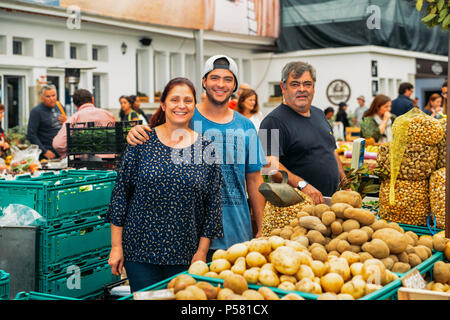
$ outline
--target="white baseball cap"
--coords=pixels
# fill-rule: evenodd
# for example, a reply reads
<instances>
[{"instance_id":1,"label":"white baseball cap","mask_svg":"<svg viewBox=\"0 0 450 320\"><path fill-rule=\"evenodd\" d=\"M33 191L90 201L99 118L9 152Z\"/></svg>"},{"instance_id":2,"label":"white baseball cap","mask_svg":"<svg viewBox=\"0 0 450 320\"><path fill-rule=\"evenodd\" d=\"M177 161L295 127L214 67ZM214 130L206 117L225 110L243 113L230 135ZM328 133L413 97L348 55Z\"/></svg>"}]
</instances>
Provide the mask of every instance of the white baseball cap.
<instances>
[{"instance_id":1,"label":"white baseball cap","mask_svg":"<svg viewBox=\"0 0 450 320\"><path fill-rule=\"evenodd\" d=\"M207 76L208 73L216 69L227 69L231 72L233 73L235 80L236 84L235 88L233 92L237 91L238 87L238 82L237 78L238 72L238 68L236 62L231 58L225 55L216 55L211 57L205 62L204 69L202 77L202 79ZM228 61L228 65L224 64L215 64L216 60L220 59L223 58L227 60Z\"/></svg>"}]
</instances>

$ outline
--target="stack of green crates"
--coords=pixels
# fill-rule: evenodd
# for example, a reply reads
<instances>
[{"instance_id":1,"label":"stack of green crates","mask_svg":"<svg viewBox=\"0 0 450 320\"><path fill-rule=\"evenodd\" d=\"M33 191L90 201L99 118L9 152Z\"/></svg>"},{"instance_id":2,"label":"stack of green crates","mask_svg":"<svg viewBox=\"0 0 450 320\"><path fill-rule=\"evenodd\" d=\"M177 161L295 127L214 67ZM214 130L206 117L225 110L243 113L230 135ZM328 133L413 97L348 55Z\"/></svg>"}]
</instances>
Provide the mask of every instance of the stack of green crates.
<instances>
[{"instance_id":1,"label":"stack of green crates","mask_svg":"<svg viewBox=\"0 0 450 320\"><path fill-rule=\"evenodd\" d=\"M44 172L38 177L32 177L28 174L17 176L15 180L10 181L0 180L0 207L6 207L12 203L25 205L35 210L47 220L39 229L39 248L37 278L37 291L46 294L76 298L92 297L97 292L102 294L104 286L116 281L118 277L113 275L107 262L110 249L110 224L105 221L106 212L109 204L117 173L113 171L79 170L63 170L58 173L50 172Z\"/></svg>"},{"instance_id":2,"label":"stack of green crates","mask_svg":"<svg viewBox=\"0 0 450 320\"><path fill-rule=\"evenodd\" d=\"M9 274L2 270L0 270L0 300L7 300L9 299L10 287L10 278Z\"/></svg>"}]
</instances>

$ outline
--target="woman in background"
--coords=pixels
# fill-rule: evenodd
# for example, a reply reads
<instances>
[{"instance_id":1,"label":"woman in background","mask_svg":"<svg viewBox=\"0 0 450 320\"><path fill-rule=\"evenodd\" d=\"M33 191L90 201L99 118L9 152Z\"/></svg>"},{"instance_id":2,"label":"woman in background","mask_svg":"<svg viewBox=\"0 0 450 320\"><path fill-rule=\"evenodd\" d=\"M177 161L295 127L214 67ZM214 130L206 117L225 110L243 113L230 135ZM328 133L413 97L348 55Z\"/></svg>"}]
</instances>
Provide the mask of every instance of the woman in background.
<instances>
[{"instance_id":1,"label":"woman in background","mask_svg":"<svg viewBox=\"0 0 450 320\"><path fill-rule=\"evenodd\" d=\"M383 143L388 142L392 140L392 125L395 119L395 115L391 114L391 100L387 95L380 94L374 97L369 109L363 116L363 120L361 124L361 132L362 136L366 139L373 138L376 143Z\"/></svg>"},{"instance_id":2,"label":"woman in background","mask_svg":"<svg viewBox=\"0 0 450 320\"><path fill-rule=\"evenodd\" d=\"M257 131L258 131L261 123L264 118L263 114L259 110L258 100L257 93L252 89L244 89L240 95L236 107L236 111L248 118L254 125Z\"/></svg>"},{"instance_id":3,"label":"woman in background","mask_svg":"<svg viewBox=\"0 0 450 320\"><path fill-rule=\"evenodd\" d=\"M423 111L428 115L437 119L441 118L443 116L439 113L441 113L442 109L441 104L442 106L442 100L443 100L441 95L437 93L433 93L430 97L426 106L425 106Z\"/></svg>"}]
</instances>

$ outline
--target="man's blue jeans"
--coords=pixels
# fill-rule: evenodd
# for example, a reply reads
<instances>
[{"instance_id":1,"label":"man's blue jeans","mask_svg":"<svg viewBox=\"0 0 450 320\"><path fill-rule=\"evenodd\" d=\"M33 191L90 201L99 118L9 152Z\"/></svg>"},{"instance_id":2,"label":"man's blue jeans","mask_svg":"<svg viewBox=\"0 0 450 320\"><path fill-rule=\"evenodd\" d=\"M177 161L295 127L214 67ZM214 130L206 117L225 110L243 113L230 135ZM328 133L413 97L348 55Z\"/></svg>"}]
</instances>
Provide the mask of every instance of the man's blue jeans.
<instances>
[{"instance_id":1,"label":"man's blue jeans","mask_svg":"<svg viewBox=\"0 0 450 320\"><path fill-rule=\"evenodd\" d=\"M137 291L143 289L168 278L178 273L183 272L188 270L189 265L160 265L145 263L125 261L124 265L126 272L130 285L131 292Z\"/></svg>"}]
</instances>

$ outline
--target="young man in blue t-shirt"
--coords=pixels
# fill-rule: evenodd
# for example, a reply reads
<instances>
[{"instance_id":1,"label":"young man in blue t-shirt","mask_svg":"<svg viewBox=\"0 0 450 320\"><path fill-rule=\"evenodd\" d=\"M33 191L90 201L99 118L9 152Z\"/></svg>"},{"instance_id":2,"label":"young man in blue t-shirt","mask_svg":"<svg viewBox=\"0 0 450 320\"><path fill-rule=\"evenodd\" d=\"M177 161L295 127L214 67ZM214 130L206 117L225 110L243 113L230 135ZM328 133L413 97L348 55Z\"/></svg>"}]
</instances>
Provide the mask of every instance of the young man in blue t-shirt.
<instances>
[{"instance_id":1,"label":"young man in blue t-shirt","mask_svg":"<svg viewBox=\"0 0 450 320\"><path fill-rule=\"evenodd\" d=\"M229 99L238 86L237 79L237 67L235 62L229 57L222 55L216 55L206 61L202 79L202 85L206 93L206 99L198 105L191 121L193 130L203 134L214 141L218 155L218 161L221 161L223 177L223 217L224 239L213 239L210 245L210 258L212 251L219 249L226 249L234 244L250 240L252 236L252 229L247 196L255 216L257 231L256 237L261 236L262 219L265 203L265 199L258 190L259 186L264 182L260 171L266 163L265 156L255 128L251 121L228 107ZM146 126L135 126L128 135L127 140L131 145L139 144L148 139L145 131L151 129Z\"/></svg>"}]
</instances>

